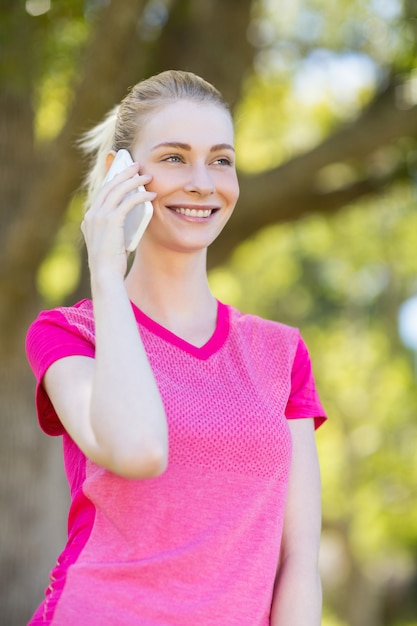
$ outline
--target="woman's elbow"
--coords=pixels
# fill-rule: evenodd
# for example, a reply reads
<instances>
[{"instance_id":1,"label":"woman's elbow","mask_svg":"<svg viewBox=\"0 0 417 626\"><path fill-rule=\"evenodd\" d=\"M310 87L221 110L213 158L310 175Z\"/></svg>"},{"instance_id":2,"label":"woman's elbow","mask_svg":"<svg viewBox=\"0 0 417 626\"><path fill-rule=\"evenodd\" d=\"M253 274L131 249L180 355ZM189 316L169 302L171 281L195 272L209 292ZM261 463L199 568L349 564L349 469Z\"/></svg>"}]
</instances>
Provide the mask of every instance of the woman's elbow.
<instances>
[{"instance_id":1,"label":"woman's elbow","mask_svg":"<svg viewBox=\"0 0 417 626\"><path fill-rule=\"evenodd\" d=\"M166 470L168 463L168 446L166 442L154 442L145 446L141 445L113 446L106 451L101 448L96 457L91 459L111 472L127 479L144 479L156 477L160 475Z\"/></svg>"},{"instance_id":2,"label":"woman's elbow","mask_svg":"<svg viewBox=\"0 0 417 626\"><path fill-rule=\"evenodd\" d=\"M124 478L133 479L144 479L156 477L160 475L166 470L168 462L168 456L164 451L155 449L145 454L124 454L119 457L113 456L109 469L114 473Z\"/></svg>"}]
</instances>

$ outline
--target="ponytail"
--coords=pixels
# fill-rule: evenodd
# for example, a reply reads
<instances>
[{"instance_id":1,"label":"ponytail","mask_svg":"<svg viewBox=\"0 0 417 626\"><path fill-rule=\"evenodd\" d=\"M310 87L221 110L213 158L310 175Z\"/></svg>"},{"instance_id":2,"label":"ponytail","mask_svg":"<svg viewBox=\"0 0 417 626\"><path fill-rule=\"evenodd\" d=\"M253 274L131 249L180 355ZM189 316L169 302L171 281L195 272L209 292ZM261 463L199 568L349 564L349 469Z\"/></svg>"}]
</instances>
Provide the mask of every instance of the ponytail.
<instances>
[{"instance_id":1,"label":"ponytail","mask_svg":"<svg viewBox=\"0 0 417 626\"><path fill-rule=\"evenodd\" d=\"M119 104L107 113L103 121L84 134L78 143L81 149L92 161L92 167L87 173L84 182L84 186L86 190L86 207L90 206L97 194L104 180L106 173L106 157L109 152L114 149L114 138Z\"/></svg>"}]
</instances>

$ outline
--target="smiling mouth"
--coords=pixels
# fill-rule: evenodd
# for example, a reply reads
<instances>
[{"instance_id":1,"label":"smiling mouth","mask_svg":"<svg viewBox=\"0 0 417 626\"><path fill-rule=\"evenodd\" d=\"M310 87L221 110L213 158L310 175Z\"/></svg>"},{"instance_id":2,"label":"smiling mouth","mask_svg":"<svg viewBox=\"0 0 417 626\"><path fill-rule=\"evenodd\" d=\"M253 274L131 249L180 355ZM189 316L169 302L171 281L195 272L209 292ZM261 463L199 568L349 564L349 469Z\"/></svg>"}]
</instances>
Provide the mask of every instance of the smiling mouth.
<instances>
[{"instance_id":1,"label":"smiling mouth","mask_svg":"<svg viewBox=\"0 0 417 626\"><path fill-rule=\"evenodd\" d=\"M211 216L217 209L194 209L184 208L175 208L174 211L179 214L183 215L187 217L192 217L207 218Z\"/></svg>"}]
</instances>

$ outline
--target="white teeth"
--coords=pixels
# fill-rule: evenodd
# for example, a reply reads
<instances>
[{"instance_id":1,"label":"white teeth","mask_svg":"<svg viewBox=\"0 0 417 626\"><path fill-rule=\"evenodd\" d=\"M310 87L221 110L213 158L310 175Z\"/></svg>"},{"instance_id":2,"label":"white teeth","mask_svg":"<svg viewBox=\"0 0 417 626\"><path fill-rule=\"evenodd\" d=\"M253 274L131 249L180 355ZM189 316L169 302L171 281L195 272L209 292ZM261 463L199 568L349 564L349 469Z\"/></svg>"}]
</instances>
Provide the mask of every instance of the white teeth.
<instances>
[{"instance_id":1,"label":"white teeth","mask_svg":"<svg viewBox=\"0 0 417 626\"><path fill-rule=\"evenodd\" d=\"M210 216L213 210L209 209L202 210L183 208L176 208L175 211L176 212L182 215L189 217L201 217L206 218Z\"/></svg>"}]
</instances>

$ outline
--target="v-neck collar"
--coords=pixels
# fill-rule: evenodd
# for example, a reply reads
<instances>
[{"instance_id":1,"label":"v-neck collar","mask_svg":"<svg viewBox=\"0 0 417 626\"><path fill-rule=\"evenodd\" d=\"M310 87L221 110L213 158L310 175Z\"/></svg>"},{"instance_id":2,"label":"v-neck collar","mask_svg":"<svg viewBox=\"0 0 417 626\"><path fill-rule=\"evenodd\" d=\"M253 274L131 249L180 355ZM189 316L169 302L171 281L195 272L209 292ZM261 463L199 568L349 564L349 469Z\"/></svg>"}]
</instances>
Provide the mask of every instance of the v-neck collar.
<instances>
[{"instance_id":1,"label":"v-neck collar","mask_svg":"<svg viewBox=\"0 0 417 626\"><path fill-rule=\"evenodd\" d=\"M218 301L217 318L216 327L213 334L204 345L200 347L190 343L175 334L148 316L131 301L132 308L137 322L142 326L165 341L188 353L204 361L217 352L225 342L229 332L229 310L228 306Z\"/></svg>"}]
</instances>

